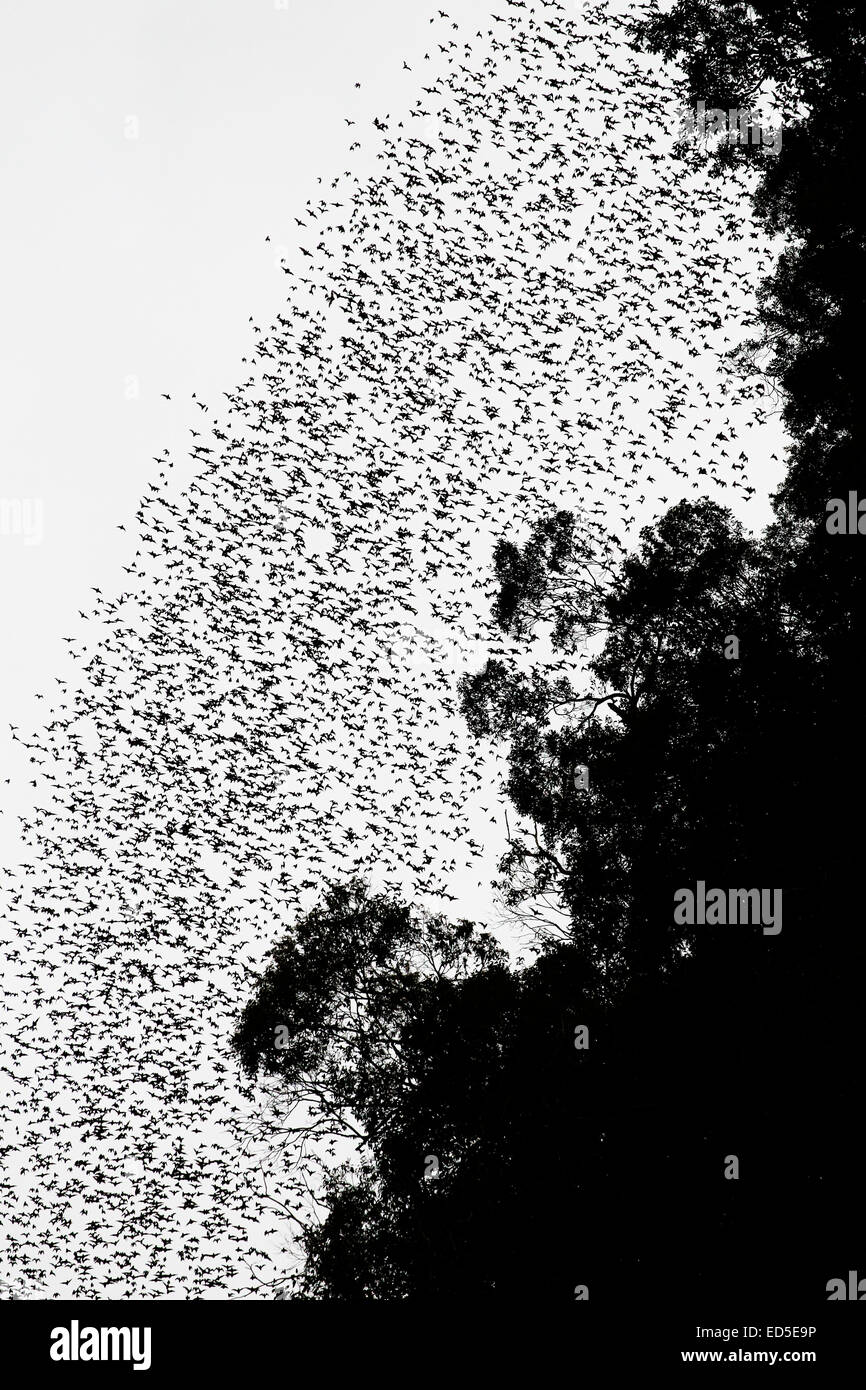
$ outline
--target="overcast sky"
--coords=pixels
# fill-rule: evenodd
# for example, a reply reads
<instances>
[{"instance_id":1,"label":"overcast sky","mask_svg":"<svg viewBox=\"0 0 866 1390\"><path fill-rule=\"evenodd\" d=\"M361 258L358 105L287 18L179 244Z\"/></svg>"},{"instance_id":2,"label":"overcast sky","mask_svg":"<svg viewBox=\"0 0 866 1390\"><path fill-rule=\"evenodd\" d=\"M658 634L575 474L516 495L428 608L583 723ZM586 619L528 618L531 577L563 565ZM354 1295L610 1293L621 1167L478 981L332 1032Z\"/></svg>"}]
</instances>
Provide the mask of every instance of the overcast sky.
<instances>
[{"instance_id":1,"label":"overcast sky","mask_svg":"<svg viewBox=\"0 0 866 1390\"><path fill-rule=\"evenodd\" d=\"M354 135L347 119L368 127L372 116L410 106L425 79L414 62L429 41L428 6L398 0L183 0L90 0L85 6L5 0L0 45L0 155L3 209L0 269L0 499L22 504L18 525L14 508L0 540L3 672L0 724L25 724L37 712L33 697L64 663L62 636L78 630L90 589L128 563L130 539L116 528L132 517L160 450L185 441L193 393L212 400L233 386L252 337L249 321L270 322L286 291L277 258L316 183L343 171ZM373 167L375 147L368 141L351 156L359 176ZM460 19L483 18L492 7L480 0L459 0Z\"/></svg>"}]
</instances>

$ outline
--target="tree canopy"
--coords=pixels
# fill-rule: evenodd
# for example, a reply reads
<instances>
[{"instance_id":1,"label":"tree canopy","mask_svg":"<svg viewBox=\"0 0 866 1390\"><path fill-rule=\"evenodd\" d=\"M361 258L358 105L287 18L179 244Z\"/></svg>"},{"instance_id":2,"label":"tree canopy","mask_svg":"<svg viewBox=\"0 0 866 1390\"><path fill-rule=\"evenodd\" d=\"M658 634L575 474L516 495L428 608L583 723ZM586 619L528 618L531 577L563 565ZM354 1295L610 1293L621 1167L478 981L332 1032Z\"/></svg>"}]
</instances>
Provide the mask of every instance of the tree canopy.
<instances>
[{"instance_id":1,"label":"tree canopy","mask_svg":"<svg viewBox=\"0 0 866 1390\"><path fill-rule=\"evenodd\" d=\"M861 396L856 378L863 283L863 230L854 171L863 95L863 12L855 5L682 3L641 28L639 41L684 65L690 98L725 107L743 105L772 82L789 120L778 159L764 161L755 206L769 233L784 231L788 246L762 288L763 337L793 443L770 527L752 537L726 509L703 498L674 505L619 564L598 564L569 511L546 517L522 545L505 538L496 551L496 622L518 644L547 629L556 660L529 670L498 657L462 682L463 710L473 737L506 743L515 827L503 866L511 906L528 912L554 897L565 909L559 931L540 931L533 963L515 964L470 925L423 918L402 904L336 888L278 951L238 1029L237 1050L248 1072L280 1073L292 1095L312 1076L359 1125L364 1154L328 1179L325 1218L304 1228L305 1268L295 1292L310 1297L533 1296L569 1300L583 1283L610 1300L646 1286L783 1291L822 1299L826 1279L849 1264L862 1237L856 1155L863 936L857 913L854 797L863 543L827 532L826 503L862 485ZM676 890L697 884L781 890L785 916L777 936L741 926L678 924L672 910ZM271 1040L278 1021L288 1025L290 1046L276 1054ZM732 1155L741 1166L738 1182L725 1169Z\"/></svg>"}]
</instances>

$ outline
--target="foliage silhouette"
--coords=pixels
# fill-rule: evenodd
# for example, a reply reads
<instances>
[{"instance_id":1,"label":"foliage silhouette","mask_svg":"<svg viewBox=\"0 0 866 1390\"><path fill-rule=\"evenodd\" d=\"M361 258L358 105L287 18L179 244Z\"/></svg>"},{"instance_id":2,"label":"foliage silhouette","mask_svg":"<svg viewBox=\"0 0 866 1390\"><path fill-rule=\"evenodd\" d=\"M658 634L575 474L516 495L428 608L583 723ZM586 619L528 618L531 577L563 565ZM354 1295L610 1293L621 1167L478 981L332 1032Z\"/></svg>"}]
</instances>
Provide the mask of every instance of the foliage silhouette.
<instances>
[{"instance_id":1,"label":"foliage silhouette","mask_svg":"<svg viewBox=\"0 0 866 1390\"><path fill-rule=\"evenodd\" d=\"M464 712L473 735L509 743L508 795L520 819L504 864L514 908L557 894L567 909L567 931L540 944L533 964L511 967L488 939L389 902L330 889L326 904L281 951L242 1020L236 1047L249 1073L280 1069L290 1091L313 1069L364 1133L363 1161L331 1175L324 1223L307 1225L299 1297L514 1297L569 1301L578 1282L606 1302L731 1294L824 1301L826 1280L856 1264L863 1237L857 1156L863 936L858 914L855 740L860 682L862 552L860 539L827 535L826 501L862 487L862 409L857 372L863 293L863 224L856 198L856 148L863 105L863 12L851 5L681 3L640 30L640 42L684 63L691 98L726 108L744 105L772 81L788 116L779 157L731 149L720 159L762 158L755 208L769 233L786 232L790 244L761 290L763 330L793 443L771 526L755 539L725 509L705 500L673 506L615 571L595 567L568 512L545 519L522 547L504 540L496 553L499 625L520 642L546 623L560 665L528 673L498 659L463 683ZM709 886L781 888L784 926L776 937L749 926L677 926L672 895L700 879ZM362 980L370 1019L352 1039L338 1021ZM268 1033L276 1019L291 1021L292 1049L277 1060ZM416 952L445 952L448 968L419 970ZM574 768L590 767L589 789L575 788ZM740 1158L739 1180L722 1176L730 1154ZM439 1176L424 1178L426 1156L437 1156ZM579 1024L588 1028L589 1048L574 1046Z\"/></svg>"}]
</instances>

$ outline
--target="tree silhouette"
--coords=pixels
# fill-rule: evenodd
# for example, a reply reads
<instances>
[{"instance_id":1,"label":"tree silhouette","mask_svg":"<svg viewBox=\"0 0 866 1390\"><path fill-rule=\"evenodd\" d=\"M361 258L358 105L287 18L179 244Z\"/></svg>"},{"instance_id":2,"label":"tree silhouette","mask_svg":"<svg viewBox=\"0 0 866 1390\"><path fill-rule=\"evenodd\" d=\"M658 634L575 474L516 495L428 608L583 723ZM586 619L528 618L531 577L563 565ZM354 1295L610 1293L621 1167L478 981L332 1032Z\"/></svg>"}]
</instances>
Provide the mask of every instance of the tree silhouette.
<instances>
[{"instance_id":1,"label":"tree silhouette","mask_svg":"<svg viewBox=\"0 0 866 1390\"><path fill-rule=\"evenodd\" d=\"M763 84L773 83L788 120L779 157L728 148L718 160L763 159L755 206L769 232L785 231L790 244L762 289L763 336L793 442L772 525L752 538L727 510L706 500L675 505L619 564L597 562L567 511L546 518L523 545L498 545L496 621L518 643L546 629L554 659L531 669L497 658L462 683L464 712L473 735L509 745L508 796L518 817L504 865L514 907L558 898L567 913L560 939L541 938L530 966L510 966L464 924L451 937L461 970L427 975L400 964L406 928L385 932L369 999L393 1051L384 1061L362 1028L334 1070L320 1039L335 993L329 916L314 918L309 974L297 964L268 978L245 1014L237 1046L248 1070L274 1068L266 1033L277 1014L293 1020L290 1085L313 1063L361 1120L368 1142L363 1163L331 1174L325 1222L305 1228L306 1267L296 1289L303 1297L512 1296L569 1300L580 1283L607 1302L693 1291L825 1300L827 1280L855 1264L864 1237L856 1159L863 943L858 912L855 744L863 561L860 538L828 533L826 503L862 486L861 394L855 381L863 291L863 221L853 197L862 96L863 15L854 5L683 3L641 28L640 41L684 63L691 98L727 108L748 104ZM785 916L775 936L747 926L678 924L673 894L696 884L781 889ZM408 908L380 902L381 922L409 922Z\"/></svg>"},{"instance_id":2,"label":"tree silhouette","mask_svg":"<svg viewBox=\"0 0 866 1390\"><path fill-rule=\"evenodd\" d=\"M467 716L473 731L511 737L510 799L534 831L510 856L530 860L537 891L555 884L568 906L573 932L525 970L509 970L489 945L457 972L426 978L397 964L392 946L406 947L409 912L379 900L362 936L343 910L312 914L245 1014L238 1045L248 1068L282 1069L290 1084L317 1062L333 1091L362 1121L369 1141L366 1166L331 1178L325 1225L307 1228L304 1293L337 1297L449 1294L525 1295L527 1267L537 1294L562 1299L581 1281L619 1291L643 1274L669 1284L681 1267L710 1290L742 1277L742 1251L758 1241L771 1247L773 1278L824 1288L856 1177L846 1153L856 1094L856 995L863 951L852 919L847 867L854 837L838 823L847 760L827 755L823 697L802 623L783 595L784 566L715 504L701 502L673 508L626 561L597 618L606 633L590 696L494 665L464 683ZM682 928L673 921L673 893L699 877L712 884L780 887L784 896L784 929L772 940L738 926ZM579 558L543 544L548 526L519 553L509 552L503 614L515 632L536 612L583 602ZM362 1029L338 1063L321 1061L327 1005L376 964L365 998L375 1018L378 1047ZM294 1046L279 1063L270 1040L275 1019L290 1019ZM723 1159L733 1153L749 1168L739 1187L723 1178ZM575 723L551 727L553 709L582 708L593 707ZM590 790L574 790L574 763L590 766ZM474 941L465 923L451 937L455 953ZM724 656L729 634L739 637L739 660ZM588 1029L589 1047L576 1049L574 1029ZM834 924L831 950L821 921L829 910ZM436 1177L423 1179L426 1156L436 1157ZM816 1272L820 1239L831 1242Z\"/></svg>"}]
</instances>

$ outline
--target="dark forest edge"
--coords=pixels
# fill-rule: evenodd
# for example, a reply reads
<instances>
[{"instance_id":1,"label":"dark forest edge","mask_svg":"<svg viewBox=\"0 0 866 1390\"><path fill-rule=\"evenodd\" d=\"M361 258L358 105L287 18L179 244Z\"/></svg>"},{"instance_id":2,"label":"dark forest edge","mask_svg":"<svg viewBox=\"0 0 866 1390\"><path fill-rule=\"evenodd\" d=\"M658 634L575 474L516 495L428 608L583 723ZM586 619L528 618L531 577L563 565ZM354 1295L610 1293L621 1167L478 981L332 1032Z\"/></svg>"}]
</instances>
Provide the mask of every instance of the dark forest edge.
<instances>
[{"instance_id":1,"label":"dark forest edge","mask_svg":"<svg viewBox=\"0 0 866 1390\"><path fill-rule=\"evenodd\" d=\"M866 16L857 5L682 3L637 31L636 42L684 65L690 102L743 107L771 80L787 114L779 155L732 147L717 159L761 159L754 211L769 236L784 231L788 247L760 289L762 329L792 442L769 528L752 538L726 509L702 499L673 506L616 568L601 573L584 551L575 518L563 511L543 522L524 546L499 543L497 620L504 631L526 643L544 621L568 671L588 633L600 639L582 686L492 662L462 683L464 713L473 735L509 746L508 798L534 834L513 839L507 861L515 902L556 890L567 909L566 929L542 942L532 963L513 966L488 934L413 910L354 883L333 886L276 951L241 1019L233 1045L246 1074L277 1077L326 1143L356 1143L360 1164L335 1169L322 1196L328 1217L295 1230L307 1260L290 1293L313 1299L512 1297L614 1304L650 1297L786 1294L819 1304L830 1281L864 1262L859 1135L863 939L857 874L856 763L863 541L827 529L831 499L864 495L859 349L863 304L864 234L857 198ZM779 929L676 920L675 894L698 886L779 891L784 910Z\"/></svg>"}]
</instances>

